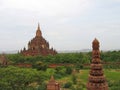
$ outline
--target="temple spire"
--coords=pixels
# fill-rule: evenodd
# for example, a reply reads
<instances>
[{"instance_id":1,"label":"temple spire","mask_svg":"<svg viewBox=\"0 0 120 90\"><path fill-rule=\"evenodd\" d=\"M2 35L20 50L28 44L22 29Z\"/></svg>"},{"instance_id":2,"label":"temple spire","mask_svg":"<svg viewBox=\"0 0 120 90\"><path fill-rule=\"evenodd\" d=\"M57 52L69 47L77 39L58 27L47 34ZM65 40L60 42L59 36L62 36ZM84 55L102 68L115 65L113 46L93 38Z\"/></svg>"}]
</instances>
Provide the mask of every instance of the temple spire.
<instances>
[{"instance_id":1,"label":"temple spire","mask_svg":"<svg viewBox=\"0 0 120 90\"><path fill-rule=\"evenodd\" d=\"M36 37L38 37L42 36L42 33L41 32L39 23L38 22L38 27L36 33Z\"/></svg>"},{"instance_id":2,"label":"temple spire","mask_svg":"<svg viewBox=\"0 0 120 90\"><path fill-rule=\"evenodd\" d=\"M40 26L38 21L38 29L36 30L40 30Z\"/></svg>"},{"instance_id":3,"label":"temple spire","mask_svg":"<svg viewBox=\"0 0 120 90\"><path fill-rule=\"evenodd\" d=\"M93 50L99 50L99 41L95 38L92 43L92 46Z\"/></svg>"},{"instance_id":4,"label":"temple spire","mask_svg":"<svg viewBox=\"0 0 120 90\"><path fill-rule=\"evenodd\" d=\"M55 81L54 76L51 76L50 80L47 85L47 90L60 90L60 86L58 82Z\"/></svg>"},{"instance_id":5,"label":"temple spire","mask_svg":"<svg viewBox=\"0 0 120 90\"><path fill-rule=\"evenodd\" d=\"M51 76L50 80L51 82L55 82L54 76Z\"/></svg>"}]
</instances>

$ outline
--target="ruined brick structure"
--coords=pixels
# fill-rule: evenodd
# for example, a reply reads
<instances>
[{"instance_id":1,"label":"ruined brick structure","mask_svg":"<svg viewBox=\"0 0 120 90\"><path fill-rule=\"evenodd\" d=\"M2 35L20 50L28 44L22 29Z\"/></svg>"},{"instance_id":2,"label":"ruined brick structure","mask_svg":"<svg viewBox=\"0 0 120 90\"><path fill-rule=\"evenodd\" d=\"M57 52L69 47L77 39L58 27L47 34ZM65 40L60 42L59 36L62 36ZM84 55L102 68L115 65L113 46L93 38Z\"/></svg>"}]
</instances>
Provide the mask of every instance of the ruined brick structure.
<instances>
[{"instance_id":1,"label":"ruined brick structure","mask_svg":"<svg viewBox=\"0 0 120 90\"><path fill-rule=\"evenodd\" d=\"M91 69L89 75L89 79L87 85L87 90L108 90L108 85L105 78L103 71L102 62L101 64L100 55L99 46L99 42L96 38L92 43L92 48L93 48L92 52L92 56Z\"/></svg>"},{"instance_id":2,"label":"ruined brick structure","mask_svg":"<svg viewBox=\"0 0 120 90\"><path fill-rule=\"evenodd\" d=\"M5 55L6 54L2 54L1 56L0 54L0 65L3 66L7 66L8 65L7 58Z\"/></svg>"},{"instance_id":3,"label":"ruined brick structure","mask_svg":"<svg viewBox=\"0 0 120 90\"><path fill-rule=\"evenodd\" d=\"M57 54L56 49L55 51L52 47L50 50L49 45L49 43L43 38L42 33L40 29L39 23L38 26L36 33L36 35L30 42L29 40L28 47L27 51L25 47L22 51L21 49L21 54L25 55L26 56L32 56L41 55L45 56L50 54L53 55Z\"/></svg>"},{"instance_id":4,"label":"ruined brick structure","mask_svg":"<svg viewBox=\"0 0 120 90\"><path fill-rule=\"evenodd\" d=\"M53 76L51 76L51 78L47 85L47 90L60 90L60 86L59 83L58 83L55 81Z\"/></svg>"}]
</instances>

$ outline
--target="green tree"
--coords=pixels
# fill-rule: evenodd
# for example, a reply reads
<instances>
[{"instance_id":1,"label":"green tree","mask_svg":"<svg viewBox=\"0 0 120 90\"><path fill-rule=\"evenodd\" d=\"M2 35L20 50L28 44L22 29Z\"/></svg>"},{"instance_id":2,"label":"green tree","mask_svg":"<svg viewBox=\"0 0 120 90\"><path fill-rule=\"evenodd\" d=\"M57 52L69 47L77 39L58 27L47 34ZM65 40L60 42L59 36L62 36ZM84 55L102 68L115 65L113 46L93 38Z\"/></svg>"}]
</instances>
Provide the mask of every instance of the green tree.
<instances>
[{"instance_id":1,"label":"green tree","mask_svg":"<svg viewBox=\"0 0 120 90\"><path fill-rule=\"evenodd\" d=\"M68 75L72 73L72 68L68 66L67 68L66 66L66 72Z\"/></svg>"},{"instance_id":2,"label":"green tree","mask_svg":"<svg viewBox=\"0 0 120 90\"><path fill-rule=\"evenodd\" d=\"M36 70L35 69L21 68L10 66L5 68L0 68L0 90L26 90L28 88L34 88L37 86L34 86L34 83L36 83L36 85L41 83L45 80L46 76L41 72L39 72Z\"/></svg>"},{"instance_id":3,"label":"green tree","mask_svg":"<svg viewBox=\"0 0 120 90\"><path fill-rule=\"evenodd\" d=\"M72 86L72 82L67 82L64 84L64 88L70 88Z\"/></svg>"},{"instance_id":4,"label":"green tree","mask_svg":"<svg viewBox=\"0 0 120 90\"><path fill-rule=\"evenodd\" d=\"M34 65L33 63L33 68L37 68L35 69L40 70L46 71L46 70L48 67L48 65L40 61L36 62Z\"/></svg>"},{"instance_id":5,"label":"green tree","mask_svg":"<svg viewBox=\"0 0 120 90\"><path fill-rule=\"evenodd\" d=\"M72 75L72 80L73 84L76 84L77 82L77 76L76 75Z\"/></svg>"}]
</instances>

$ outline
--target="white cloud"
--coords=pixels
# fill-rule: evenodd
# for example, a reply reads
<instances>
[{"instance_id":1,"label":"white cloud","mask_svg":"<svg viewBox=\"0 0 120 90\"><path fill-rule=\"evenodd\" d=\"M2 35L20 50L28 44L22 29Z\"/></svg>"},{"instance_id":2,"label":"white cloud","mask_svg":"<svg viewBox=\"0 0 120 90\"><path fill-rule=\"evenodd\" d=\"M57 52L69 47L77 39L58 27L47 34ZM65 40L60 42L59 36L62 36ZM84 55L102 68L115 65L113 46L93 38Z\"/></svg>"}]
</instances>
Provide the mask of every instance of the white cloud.
<instances>
[{"instance_id":1,"label":"white cloud","mask_svg":"<svg viewBox=\"0 0 120 90\"><path fill-rule=\"evenodd\" d=\"M93 0L4 0L3 3L3 7L1 8L9 8L18 9L22 9L32 11L38 11L41 15L45 15L49 16L47 15L51 16L49 15L54 16L58 15L60 16L62 15L67 16L79 14L85 11L89 6L92 1Z\"/></svg>"},{"instance_id":2,"label":"white cloud","mask_svg":"<svg viewBox=\"0 0 120 90\"><path fill-rule=\"evenodd\" d=\"M115 2L119 2L120 4L120 0L111 0L109 1Z\"/></svg>"},{"instance_id":3,"label":"white cloud","mask_svg":"<svg viewBox=\"0 0 120 90\"><path fill-rule=\"evenodd\" d=\"M106 13L110 10L112 12L114 12L118 7L112 9L112 11L111 10L111 8L107 7L107 3L111 6L112 6L111 2L114 0L112 0L108 3L107 2L109 1L103 1L87 0L0 0L0 40L2 44L0 44L0 50L6 49L7 50L11 50L20 49L27 45L27 42L35 36L35 32L37 27L37 22L40 22L43 35L43 37L47 39L46 40L50 42L50 45L54 47L55 49L62 50L67 49L65 50L74 49L91 48L90 45L91 45L91 41L96 37L104 43L105 48L102 49L111 48L120 48L114 44L112 39L115 38L119 38L120 34L119 32L120 26L119 17L116 17L116 15L120 16L119 13ZM8 32L7 36L9 36L10 37L6 37L6 32ZM120 43L116 44L120 46ZM114 43L117 43L116 42L114 39ZM95 6L100 6L98 7L93 7ZM5 41L10 41L6 43Z\"/></svg>"}]
</instances>

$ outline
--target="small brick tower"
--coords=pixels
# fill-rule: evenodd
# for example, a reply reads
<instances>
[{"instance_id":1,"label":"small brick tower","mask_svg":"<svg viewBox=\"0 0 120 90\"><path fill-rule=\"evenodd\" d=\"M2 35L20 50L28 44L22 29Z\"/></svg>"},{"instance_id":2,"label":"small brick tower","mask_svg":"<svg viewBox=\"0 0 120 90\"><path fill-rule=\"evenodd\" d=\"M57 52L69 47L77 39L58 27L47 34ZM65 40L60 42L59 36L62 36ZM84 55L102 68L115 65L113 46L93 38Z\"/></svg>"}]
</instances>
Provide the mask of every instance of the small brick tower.
<instances>
[{"instance_id":1,"label":"small brick tower","mask_svg":"<svg viewBox=\"0 0 120 90\"><path fill-rule=\"evenodd\" d=\"M56 82L53 76L51 76L51 78L48 84L47 85L47 90L60 90L60 86L59 83Z\"/></svg>"},{"instance_id":2,"label":"small brick tower","mask_svg":"<svg viewBox=\"0 0 120 90\"><path fill-rule=\"evenodd\" d=\"M87 85L87 90L108 90L108 85L105 78L103 71L102 62L101 64L100 56L99 45L99 41L97 39L93 39L95 40L92 42L92 48L93 48L92 52L92 56L91 69L89 75L89 79Z\"/></svg>"}]
</instances>

